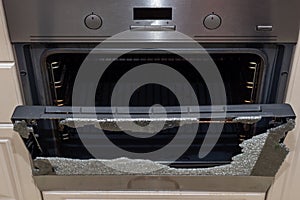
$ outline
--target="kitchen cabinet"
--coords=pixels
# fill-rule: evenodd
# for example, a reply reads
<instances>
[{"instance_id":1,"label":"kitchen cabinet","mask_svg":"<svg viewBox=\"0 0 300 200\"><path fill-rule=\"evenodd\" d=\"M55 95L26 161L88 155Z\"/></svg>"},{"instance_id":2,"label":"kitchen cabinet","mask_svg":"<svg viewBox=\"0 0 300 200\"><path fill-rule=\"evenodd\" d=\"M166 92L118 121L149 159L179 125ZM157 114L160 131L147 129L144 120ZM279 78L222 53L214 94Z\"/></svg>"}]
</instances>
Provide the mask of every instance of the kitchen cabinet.
<instances>
[{"instance_id":1,"label":"kitchen cabinet","mask_svg":"<svg viewBox=\"0 0 300 200\"><path fill-rule=\"evenodd\" d=\"M21 199L21 188L16 171L17 171L16 166L15 160L13 158L13 151L11 143L11 140L7 139L0 139L0 191L0 199Z\"/></svg>"},{"instance_id":2,"label":"kitchen cabinet","mask_svg":"<svg viewBox=\"0 0 300 200\"><path fill-rule=\"evenodd\" d=\"M289 155L281 167L281 168L277 174L275 181L273 185L268 192L268 196L267 200L292 200L299 199L300 195L299 185L300 183L300 92L299 88L300 84L300 37L299 37L297 46L294 58L294 61L291 73L288 87L288 91L286 99L286 102L292 105L297 117L296 122L296 127L293 131L288 134L286 139L284 143L286 144L290 151Z\"/></svg>"},{"instance_id":3,"label":"kitchen cabinet","mask_svg":"<svg viewBox=\"0 0 300 200\"><path fill-rule=\"evenodd\" d=\"M22 104L22 99L16 74L16 68L14 62L0 62L0 92L1 96L0 101L1 108L0 109L0 122L3 123L11 123L10 119L12 115L12 113L15 107Z\"/></svg>"},{"instance_id":4,"label":"kitchen cabinet","mask_svg":"<svg viewBox=\"0 0 300 200\"><path fill-rule=\"evenodd\" d=\"M4 12L3 6L2 4L2 0L0 0L0 62L3 61L13 61L14 59L12 50L8 34Z\"/></svg>"},{"instance_id":5,"label":"kitchen cabinet","mask_svg":"<svg viewBox=\"0 0 300 200\"><path fill-rule=\"evenodd\" d=\"M7 28L2 0L0 0L0 95L1 93L0 102L0 124L7 124L11 123L10 118L15 107L18 105L22 104L22 99L18 80L17 75L16 68L13 55L12 48L9 38Z\"/></svg>"},{"instance_id":6,"label":"kitchen cabinet","mask_svg":"<svg viewBox=\"0 0 300 200\"><path fill-rule=\"evenodd\" d=\"M12 125L6 125L0 124L0 200L36 200L40 200L40 192L37 188L32 177L31 165L28 152L24 146L22 141L18 134L13 131Z\"/></svg>"},{"instance_id":7,"label":"kitchen cabinet","mask_svg":"<svg viewBox=\"0 0 300 200\"><path fill-rule=\"evenodd\" d=\"M264 193L233 193L219 192L215 193L207 192L156 192L151 192L43 192L44 200L112 200L110 199L117 200L135 199L154 200L161 200L172 199L185 200L183 199L190 200L264 200Z\"/></svg>"},{"instance_id":8,"label":"kitchen cabinet","mask_svg":"<svg viewBox=\"0 0 300 200\"><path fill-rule=\"evenodd\" d=\"M10 118L16 105L22 104L22 100L13 55L12 48L9 39L7 29L2 2L1 0L0 1L0 95L0 141L0 200L40 200L41 196L33 181L29 157L28 152L24 146L22 141L18 134L13 131L13 127L10 121Z\"/></svg>"}]
</instances>

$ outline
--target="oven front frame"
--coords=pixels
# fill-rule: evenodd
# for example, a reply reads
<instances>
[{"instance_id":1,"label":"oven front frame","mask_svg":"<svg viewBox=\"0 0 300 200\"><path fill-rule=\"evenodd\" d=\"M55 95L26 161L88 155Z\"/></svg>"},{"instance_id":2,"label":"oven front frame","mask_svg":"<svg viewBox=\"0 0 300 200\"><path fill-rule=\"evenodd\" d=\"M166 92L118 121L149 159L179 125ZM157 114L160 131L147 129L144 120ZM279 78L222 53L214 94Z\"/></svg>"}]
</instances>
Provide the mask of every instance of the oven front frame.
<instances>
[{"instance_id":1,"label":"oven front frame","mask_svg":"<svg viewBox=\"0 0 300 200\"><path fill-rule=\"evenodd\" d=\"M201 44L208 53L223 53L234 54L235 52L240 53L246 53L255 54L261 57L264 63L262 75L261 80L261 87L258 91L258 101L254 103L264 104L265 103L283 103L285 96L288 78L290 70L291 60L294 50L294 44L261 44ZM51 90L49 86L48 70L45 63L47 56L58 53L69 53L73 52L80 53L84 53L93 49L98 44L37 44L33 43L31 44L14 44L15 53L16 53L20 78L22 84L23 94L25 101L25 105L52 105ZM183 48L182 51L186 51Z\"/></svg>"}]
</instances>

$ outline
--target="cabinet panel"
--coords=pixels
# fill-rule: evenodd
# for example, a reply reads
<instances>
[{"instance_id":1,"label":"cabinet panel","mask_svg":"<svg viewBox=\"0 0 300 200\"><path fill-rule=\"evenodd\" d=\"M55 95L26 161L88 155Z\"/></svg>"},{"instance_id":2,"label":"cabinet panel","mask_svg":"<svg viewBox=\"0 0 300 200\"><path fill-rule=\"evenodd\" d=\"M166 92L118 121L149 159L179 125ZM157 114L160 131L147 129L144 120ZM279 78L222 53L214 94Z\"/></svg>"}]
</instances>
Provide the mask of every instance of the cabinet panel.
<instances>
[{"instance_id":1,"label":"cabinet panel","mask_svg":"<svg viewBox=\"0 0 300 200\"><path fill-rule=\"evenodd\" d=\"M14 62L9 62L1 63L0 61L0 92L1 96L0 101L1 108L0 109L0 123L10 123L10 119L12 115L14 108L18 105L22 104L21 96L18 79L16 73L16 68L14 64Z\"/></svg>"},{"instance_id":2,"label":"cabinet panel","mask_svg":"<svg viewBox=\"0 0 300 200\"><path fill-rule=\"evenodd\" d=\"M31 167L28 152L25 147L19 135L12 130L13 126L9 124L5 125L0 123L0 200L14 200L40 200L40 193L35 184L32 177Z\"/></svg>"},{"instance_id":3,"label":"cabinet panel","mask_svg":"<svg viewBox=\"0 0 300 200\"><path fill-rule=\"evenodd\" d=\"M0 0L0 48L0 61L12 61L14 60L13 57L12 49L8 34L6 21L5 18L4 11L3 7L2 0Z\"/></svg>"},{"instance_id":4,"label":"cabinet panel","mask_svg":"<svg viewBox=\"0 0 300 200\"><path fill-rule=\"evenodd\" d=\"M11 141L8 139L0 139L0 191L0 199L22 199L20 195L21 191L18 179L16 167L16 164L13 158L13 152L11 146Z\"/></svg>"},{"instance_id":5,"label":"cabinet panel","mask_svg":"<svg viewBox=\"0 0 300 200\"><path fill-rule=\"evenodd\" d=\"M180 200L184 199L191 200L264 200L265 195L262 193L228 193L220 192L216 193L206 192L43 192L44 200L112 200L110 199L119 200L133 199L156 200L176 199Z\"/></svg>"}]
</instances>

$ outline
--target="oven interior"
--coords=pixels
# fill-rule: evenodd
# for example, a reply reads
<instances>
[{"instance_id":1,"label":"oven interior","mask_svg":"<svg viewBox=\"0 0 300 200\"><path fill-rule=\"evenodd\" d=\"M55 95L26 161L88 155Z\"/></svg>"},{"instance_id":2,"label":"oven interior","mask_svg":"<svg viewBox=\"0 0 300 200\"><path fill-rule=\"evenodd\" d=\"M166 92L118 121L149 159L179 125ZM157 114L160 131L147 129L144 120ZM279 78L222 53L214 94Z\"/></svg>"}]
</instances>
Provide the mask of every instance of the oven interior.
<instances>
[{"instance_id":1,"label":"oven interior","mask_svg":"<svg viewBox=\"0 0 300 200\"><path fill-rule=\"evenodd\" d=\"M95 106L111 106L111 98L114 87L120 78L134 67L150 63L156 63L166 65L182 74L191 85L198 99L199 105L210 105L211 101L209 95L205 82L199 73L190 63L189 61L176 54L162 51L157 51L150 53L141 53L137 51L123 55L116 59L109 55L104 58L106 60L114 60L106 70L100 80L95 97ZM227 104L231 105L255 103L259 102L260 85L262 84L262 74L265 64L263 58L259 55L252 53L211 53L210 55L219 70L225 86L227 98ZM72 97L73 87L79 68L85 59L89 59L85 53L59 53L49 55L46 59L46 65L48 70L49 80L49 87L51 87L52 101L52 105L59 106L72 106ZM155 84L147 84L135 91L130 100L129 105L133 107L145 107L157 104L164 106L179 106L179 102L171 91L163 86ZM134 85L134 80L127 82L123 85L121 90L125 93ZM205 62L209 62L209 58L200 55L199 57L191 56L191 59L196 59L205 65ZM183 91L189 91L184 88L186 84L174 81L173 85ZM180 106L190 106L193 104L187 101L186 104ZM184 93L187 96L192 95ZM95 62L93 61L84 61L87 62Z\"/></svg>"},{"instance_id":2,"label":"oven interior","mask_svg":"<svg viewBox=\"0 0 300 200\"><path fill-rule=\"evenodd\" d=\"M271 45L266 47L254 48L225 48L209 49L209 54L219 70L225 86L228 105L237 105L240 113L245 113L249 105L278 102L285 95L273 88L285 81L281 71L288 67L282 65L289 57L293 47L288 45L284 48L276 45ZM176 54L160 50L143 51L131 51L115 59L108 53L105 60L113 59L112 63L104 73L99 82L95 96L95 106L102 108L111 107L111 96L115 85L122 76L135 67L143 64L152 63L164 64L182 74L191 85L197 97L199 105L192 105L188 102L184 105L180 105L175 95L167 88L154 84L148 84L141 87L132 94L129 104L133 110L131 114L134 118L140 114L149 114L140 110L149 110L151 106L159 104L167 108L177 108L181 106L211 106L211 101L206 84L201 76L186 59ZM23 61L26 67L20 70L28 73L20 78L24 85L24 93L29 105L53 106L56 114L62 112L59 108L67 108L72 106L72 95L75 79L82 63L89 59L88 54L91 51L73 48L56 48L44 46L17 45L16 50L19 61ZM198 158L198 152L205 138L210 136L206 134L208 127L214 121L208 116L205 123L200 123L197 133L192 144L180 158L170 166L182 168L211 167L230 163L233 157L241 153L240 143L256 135L264 133L269 129L287 121L287 119L269 116L257 122L249 124L241 123L225 123L221 136L212 151L205 158ZM79 159L90 159L94 158L83 144L75 128L60 125L61 119L48 117L49 119L26 120L37 134L31 136L24 141L33 158L40 157L59 157ZM135 138L121 131L104 131L105 136L118 147L134 153L145 153L161 149L173 139L178 131L178 127L163 130L154 136L146 139ZM106 152L105 146L100 146L93 142L99 136L97 127L85 127L85 139L89 140L92 147ZM122 89L124 93L134 85L134 81L124 84ZM185 137L192 137L189 126L184 124ZM206 57L200 55L198 58L191 55L191 59L198 59L204 64L208 61ZM184 83L177 82L173 85L185 92ZM164 163L165 158L162 154L157 161ZM248 110L253 114L260 109ZM113 159L108 154L107 159Z\"/></svg>"}]
</instances>

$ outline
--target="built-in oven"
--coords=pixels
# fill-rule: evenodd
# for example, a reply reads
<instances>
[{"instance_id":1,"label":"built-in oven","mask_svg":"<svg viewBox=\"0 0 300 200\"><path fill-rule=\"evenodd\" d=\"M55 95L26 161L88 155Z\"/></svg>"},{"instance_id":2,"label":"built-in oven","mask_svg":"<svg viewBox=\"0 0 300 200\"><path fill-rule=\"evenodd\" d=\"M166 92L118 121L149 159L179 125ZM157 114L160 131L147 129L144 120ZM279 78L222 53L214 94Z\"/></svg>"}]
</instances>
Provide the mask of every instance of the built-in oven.
<instances>
[{"instance_id":1,"label":"built-in oven","mask_svg":"<svg viewBox=\"0 0 300 200\"><path fill-rule=\"evenodd\" d=\"M93 189L116 190L133 189L132 185L140 189L196 190L201 189L209 190L266 191L288 152L283 143L286 133L294 128L295 115L291 106L284 103L288 78L299 26L295 9L299 3L295 1L288 5L278 1L252 2L230 1L228 7L217 1L148 1L126 0L121 2L101 1L46 1L28 0L21 3L14 0L4 0L4 4L11 38L14 48L26 106L17 107L12 117L14 128L21 136L33 160L33 172L40 189ZM160 180L157 184L143 187L134 183L142 180L143 183ZM203 180L213 183L220 182L217 188L203 184ZM241 185L234 190L228 183L235 183ZM100 185L82 184L102 180ZM277 14L278 9L285 14L279 18ZM120 183L114 184L117 179Z\"/></svg>"}]
</instances>

